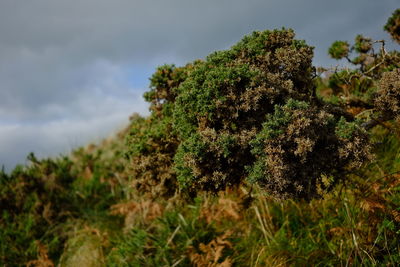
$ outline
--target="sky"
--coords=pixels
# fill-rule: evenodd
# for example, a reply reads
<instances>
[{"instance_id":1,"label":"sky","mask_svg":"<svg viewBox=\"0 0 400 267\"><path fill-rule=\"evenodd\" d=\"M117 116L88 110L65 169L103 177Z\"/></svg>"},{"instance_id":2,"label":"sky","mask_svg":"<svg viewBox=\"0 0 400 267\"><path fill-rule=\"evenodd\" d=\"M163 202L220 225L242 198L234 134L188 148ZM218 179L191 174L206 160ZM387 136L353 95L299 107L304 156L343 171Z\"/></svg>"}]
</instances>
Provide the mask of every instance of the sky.
<instances>
[{"instance_id":1,"label":"sky","mask_svg":"<svg viewBox=\"0 0 400 267\"><path fill-rule=\"evenodd\" d=\"M129 116L133 113L148 114L148 107L141 95L148 89L149 78L157 66L168 63L182 65L195 59L203 58L213 51L227 49L252 31L286 27L294 29L298 38L315 47L314 65L327 67L337 65L337 61L328 58L327 49L334 40L345 40L352 42L358 33L376 39L391 39L382 29L387 19L395 9L400 7L400 0L207 0L0 0L0 165L9 171L17 164L24 164L27 153L33 152L39 157L55 156L68 153L76 147L100 140L113 134L127 124ZM396 47L395 43L388 41L388 47Z\"/></svg>"}]
</instances>

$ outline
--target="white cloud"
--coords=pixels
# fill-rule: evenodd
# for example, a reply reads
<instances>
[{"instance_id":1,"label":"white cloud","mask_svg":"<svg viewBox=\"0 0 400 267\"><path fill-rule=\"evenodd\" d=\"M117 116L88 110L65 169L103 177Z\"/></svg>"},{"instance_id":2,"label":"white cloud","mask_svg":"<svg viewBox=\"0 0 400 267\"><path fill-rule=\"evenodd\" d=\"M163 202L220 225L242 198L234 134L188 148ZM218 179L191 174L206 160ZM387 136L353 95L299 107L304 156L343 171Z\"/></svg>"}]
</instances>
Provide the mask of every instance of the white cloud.
<instances>
[{"instance_id":1,"label":"white cloud","mask_svg":"<svg viewBox=\"0 0 400 267\"><path fill-rule=\"evenodd\" d=\"M134 112L147 113L147 105L142 101L135 97L133 93L127 98L121 98L108 95L100 94L91 98L82 98L77 105L79 111L85 113L80 117L74 116L48 121L13 123L0 123L0 146L1 150L0 157L1 166L3 163L8 171L17 163L23 163L27 153L33 152L40 157L56 156L62 153L67 153L72 149L90 142L98 142L103 138L114 134L128 124L128 118Z\"/></svg>"}]
</instances>

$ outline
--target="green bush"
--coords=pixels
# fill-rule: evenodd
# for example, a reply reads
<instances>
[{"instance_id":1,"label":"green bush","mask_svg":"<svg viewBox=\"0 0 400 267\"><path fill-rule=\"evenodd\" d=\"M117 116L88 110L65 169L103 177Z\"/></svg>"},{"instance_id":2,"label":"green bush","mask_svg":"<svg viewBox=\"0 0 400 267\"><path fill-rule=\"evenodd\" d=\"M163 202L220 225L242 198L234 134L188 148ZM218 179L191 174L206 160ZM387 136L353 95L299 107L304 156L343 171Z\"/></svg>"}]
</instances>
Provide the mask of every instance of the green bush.
<instances>
[{"instance_id":1,"label":"green bush","mask_svg":"<svg viewBox=\"0 0 400 267\"><path fill-rule=\"evenodd\" d=\"M153 115L148 118L144 118L138 117L132 120L130 132L127 138L127 144L129 148L128 156L129 160L129 173L132 178L130 186L138 192L145 193L150 193L153 197L161 196L168 197L173 196L177 188L176 181L176 175L173 169L173 158L178 143L176 137L172 132L172 124L171 117L165 117L161 119Z\"/></svg>"},{"instance_id":2,"label":"green bush","mask_svg":"<svg viewBox=\"0 0 400 267\"><path fill-rule=\"evenodd\" d=\"M144 94L145 100L150 103L150 107L151 115L147 118L143 118L139 116L133 116L131 119L130 131L126 138L128 149L127 153L130 163L130 175L133 177L131 185L136 191L147 194L148 193L155 197L161 196L166 197L170 197L175 194L177 189L176 174L173 168L173 160L178 144L178 140L173 128L173 112L177 88L186 77L191 65L179 68L172 65L164 65L159 67L150 79L150 90Z\"/></svg>"},{"instance_id":3,"label":"green bush","mask_svg":"<svg viewBox=\"0 0 400 267\"><path fill-rule=\"evenodd\" d=\"M317 197L329 190L341 179L345 177L346 172L361 167L362 163L369 159L368 135L354 122L347 122L344 117L340 117L325 107L314 107L304 102L289 100L285 106L275 106L274 114L269 114L262 129L251 143L253 147L252 153L256 156L256 161L250 171L249 180L258 184L263 188L277 196L285 198L298 198L309 199Z\"/></svg>"},{"instance_id":4,"label":"green bush","mask_svg":"<svg viewBox=\"0 0 400 267\"><path fill-rule=\"evenodd\" d=\"M358 53L368 53L373 47L372 39L371 38L367 38L361 35L357 35L355 39L355 43L354 48Z\"/></svg>"},{"instance_id":5,"label":"green bush","mask_svg":"<svg viewBox=\"0 0 400 267\"><path fill-rule=\"evenodd\" d=\"M312 48L306 45L304 41L295 40L293 30L282 30L255 32L245 38L229 50L216 52L207 57L205 61L198 62L178 88L174 112L174 125L180 141L175 158L175 167L178 181L182 188L191 192L202 190L216 192L241 183L247 178L259 182L268 192L281 197L311 198L316 195L316 183L322 176L337 173L334 178L338 178L345 168L357 161L362 162L367 159L368 138L361 130L356 137L342 144L334 132L336 123L345 112L339 108L328 108L315 97L314 70L311 63L312 57ZM262 138L266 126L273 124L282 132L290 117L274 117L280 106L295 105L296 101L304 101L302 105L310 106L302 117L316 122L292 138L310 142L310 151L302 156L292 156L292 152L283 150L279 157L275 154L267 155L252 152L255 143ZM338 160L331 164L331 153L337 153L347 145L347 156L337 156ZM285 185L278 189L274 186L264 186L268 183L276 184L273 179L284 180ZM283 168L279 176L270 163L274 159L282 162L276 169ZM312 130L312 126L324 125L321 121L332 117L332 123ZM352 159L352 155L361 147L365 148L359 157ZM290 140L286 145L290 147L295 140ZM351 116L347 113L345 117L351 120ZM314 159L313 154L319 155ZM323 145L330 147L324 149Z\"/></svg>"},{"instance_id":6,"label":"green bush","mask_svg":"<svg viewBox=\"0 0 400 267\"><path fill-rule=\"evenodd\" d=\"M107 217L107 209L119 199L122 195L120 186L114 188L115 182L111 180L113 171L108 164L101 163L102 150L97 153L87 154L82 149L74 152L74 160L68 157L63 157L56 159L38 159L31 153L28 158L31 165L24 167L18 166L10 175L0 171L0 241L0 265L9 266L20 266L39 257L40 249L45 244L49 259L57 262L63 250L63 246L68 234L65 230L70 221L79 218L96 221L101 217ZM113 167L118 166L117 162L113 162Z\"/></svg>"},{"instance_id":7,"label":"green bush","mask_svg":"<svg viewBox=\"0 0 400 267\"><path fill-rule=\"evenodd\" d=\"M385 121L393 117L388 115L387 108L383 108L383 97L386 104L392 103L392 109L396 96L389 96L387 89L378 91L379 81L385 80L385 73L393 71L400 67L400 53L397 51L386 51L384 40L375 41L362 35L357 35L354 44L350 46L347 42L338 41L334 42L329 50L331 57L337 59L345 57L352 66L351 68L342 69L326 72L327 78L317 80L319 88L325 88L324 99L329 102L338 104L343 108L354 115L361 114L365 111L370 115L364 117L370 117ZM393 16L385 27L386 29L394 23L396 11ZM392 98L391 102L386 98ZM382 117L383 112L387 114ZM376 122L369 125L376 125ZM394 93L393 89L390 94ZM321 89L319 93L321 96Z\"/></svg>"},{"instance_id":8,"label":"green bush","mask_svg":"<svg viewBox=\"0 0 400 267\"><path fill-rule=\"evenodd\" d=\"M388 20L384 28L392 37L393 39L394 40L400 44L400 9L396 9Z\"/></svg>"},{"instance_id":9,"label":"green bush","mask_svg":"<svg viewBox=\"0 0 400 267\"><path fill-rule=\"evenodd\" d=\"M245 37L230 49L225 51L216 52L210 55L203 61L197 63L184 82L177 88L178 94L175 105L174 113L175 127L181 140L175 159L175 167L180 185L191 191L204 190L216 192L223 189L227 186L232 186L241 183L246 175L245 167L254 161L249 143L260 129L266 114L272 112L275 104L284 104L287 99L291 98L308 101L314 101L314 86L312 80L314 72L311 62L313 54L312 48L301 41L294 39L294 31L283 29L273 31L255 32L251 35Z\"/></svg>"},{"instance_id":10,"label":"green bush","mask_svg":"<svg viewBox=\"0 0 400 267\"><path fill-rule=\"evenodd\" d=\"M349 47L349 43L345 41L335 41L331 46L328 51L329 54L332 58L336 59L340 59L348 57L350 51Z\"/></svg>"},{"instance_id":11,"label":"green bush","mask_svg":"<svg viewBox=\"0 0 400 267\"><path fill-rule=\"evenodd\" d=\"M62 246L62 237L54 234L54 224L65 221L67 215L62 211L74 210L69 189L72 187L73 180L73 176L71 175L72 163L68 158L63 158L56 161L50 160L38 161L32 153L29 157L33 165L29 168L18 167L10 174L0 173L0 205L1 209L0 220L0 258L0 264L12 263L16 266L25 264L27 261L35 258L37 253L37 240L50 245L50 257L59 257Z\"/></svg>"}]
</instances>

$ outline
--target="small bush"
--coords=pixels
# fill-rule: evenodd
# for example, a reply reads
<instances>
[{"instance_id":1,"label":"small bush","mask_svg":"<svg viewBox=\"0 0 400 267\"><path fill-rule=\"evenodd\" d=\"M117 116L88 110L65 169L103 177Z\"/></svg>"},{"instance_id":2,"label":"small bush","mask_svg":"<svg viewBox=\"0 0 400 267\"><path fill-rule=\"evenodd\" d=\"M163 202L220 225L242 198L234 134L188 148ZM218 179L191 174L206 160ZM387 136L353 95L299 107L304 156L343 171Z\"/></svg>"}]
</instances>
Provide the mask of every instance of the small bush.
<instances>
[{"instance_id":1,"label":"small bush","mask_svg":"<svg viewBox=\"0 0 400 267\"><path fill-rule=\"evenodd\" d=\"M371 38L367 38L361 35L357 35L355 39L355 43L354 48L358 53L368 53L373 47L372 39Z\"/></svg>"},{"instance_id":2,"label":"small bush","mask_svg":"<svg viewBox=\"0 0 400 267\"><path fill-rule=\"evenodd\" d=\"M345 41L335 41L331 46L328 51L329 54L332 58L336 59L340 59L348 57L350 51L349 47L349 43Z\"/></svg>"},{"instance_id":3,"label":"small bush","mask_svg":"<svg viewBox=\"0 0 400 267\"><path fill-rule=\"evenodd\" d=\"M178 144L177 136L173 130L173 119L172 114L177 93L176 90L180 83L185 80L187 73L191 68L191 65L179 68L172 65L164 65L159 67L150 79L150 90L144 94L145 100L151 104L150 107L151 114L149 118L142 118L139 116L133 116L131 122L130 132L127 137L128 155L130 162L130 173L133 178L131 186L139 192L144 193L149 193L154 197L162 196L169 197L173 195L177 189L176 176L173 166L173 160Z\"/></svg>"},{"instance_id":4,"label":"small bush","mask_svg":"<svg viewBox=\"0 0 400 267\"><path fill-rule=\"evenodd\" d=\"M173 195L177 189L176 180L176 175L173 169L173 160L178 142L175 135L172 132L172 124L171 120L166 118L160 119L153 115L148 119L137 117L132 120L130 133L127 138L127 144L129 148L128 154L130 163L129 166L129 173L132 178L130 186L140 193L150 193L153 197L162 196L167 197Z\"/></svg>"},{"instance_id":5,"label":"small bush","mask_svg":"<svg viewBox=\"0 0 400 267\"><path fill-rule=\"evenodd\" d=\"M379 89L377 92L377 96L375 100L375 105L378 111L382 112L385 117L392 118L396 118L400 119L400 69L396 69L392 71L384 73L379 83Z\"/></svg>"},{"instance_id":6,"label":"small bush","mask_svg":"<svg viewBox=\"0 0 400 267\"><path fill-rule=\"evenodd\" d=\"M384 28L390 34L393 39L394 40L400 44L400 9L396 9L388 20Z\"/></svg>"}]
</instances>

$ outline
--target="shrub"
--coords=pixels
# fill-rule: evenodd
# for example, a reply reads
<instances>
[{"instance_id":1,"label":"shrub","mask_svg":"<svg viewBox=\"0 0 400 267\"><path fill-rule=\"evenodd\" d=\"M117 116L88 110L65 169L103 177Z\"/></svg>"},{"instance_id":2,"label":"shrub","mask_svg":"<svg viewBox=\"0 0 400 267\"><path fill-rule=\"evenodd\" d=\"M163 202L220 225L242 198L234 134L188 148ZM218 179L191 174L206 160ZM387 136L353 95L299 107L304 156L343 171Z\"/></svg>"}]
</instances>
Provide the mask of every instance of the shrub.
<instances>
[{"instance_id":1,"label":"shrub","mask_svg":"<svg viewBox=\"0 0 400 267\"><path fill-rule=\"evenodd\" d=\"M357 35L355 39L355 43L354 48L358 53L368 53L373 47L372 39L371 38L367 38L361 35Z\"/></svg>"},{"instance_id":2,"label":"shrub","mask_svg":"<svg viewBox=\"0 0 400 267\"><path fill-rule=\"evenodd\" d=\"M329 51L332 58L339 59L345 57L352 66L351 69L334 70L334 72L326 72L327 76L326 80L319 79L319 88L327 88L331 93L326 90L323 94L326 101L338 103L343 108L355 115L367 110L372 111L377 102L375 101L378 81L381 79L385 72L391 71L400 67L400 55L398 51L386 51L384 40L375 41L370 38L361 35L357 35L354 44L350 46L347 42L337 41L333 43ZM348 56L351 52L352 57Z\"/></svg>"},{"instance_id":3,"label":"shrub","mask_svg":"<svg viewBox=\"0 0 400 267\"><path fill-rule=\"evenodd\" d=\"M393 39L394 40L400 44L400 9L396 9L388 20L384 28L391 36Z\"/></svg>"},{"instance_id":4,"label":"shrub","mask_svg":"<svg viewBox=\"0 0 400 267\"><path fill-rule=\"evenodd\" d=\"M163 104L169 103L169 104L175 101L176 94L175 90L184 79L185 81L187 68L178 68L173 65L164 65L157 68L156 72L154 73L150 79L150 90L144 94L144 98L147 102L151 103L150 110L154 112L159 112L162 110Z\"/></svg>"},{"instance_id":5,"label":"shrub","mask_svg":"<svg viewBox=\"0 0 400 267\"><path fill-rule=\"evenodd\" d=\"M349 43L345 41L335 41L331 46L328 51L329 54L332 58L336 59L340 59L348 57L350 51L349 47Z\"/></svg>"},{"instance_id":6,"label":"shrub","mask_svg":"<svg viewBox=\"0 0 400 267\"><path fill-rule=\"evenodd\" d=\"M133 178L132 185L137 191L144 193L150 193L153 197L162 196L167 197L173 195L177 189L176 176L173 166L173 158L175 154L178 143L177 137L172 128L173 122L172 111L173 111L175 99L177 94L176 89L182 81L186 78L190 65L179 68L172 65L164 65L159 67L150 79L150 90L144 94L145 100L151 104L150 107L151 115L146 119L139 116L132 116L130 133L127 137L127 144L129 148L128 156L130 161L131 174Z\"/></svg>"},{"instance_id":7,"label":"shrub","mask_svg":"<svg viewBox=\"0 0 400 267\"><path fill-rule=\"evenodd\" d=\"M250 174L248 178L250 182L257 183L262 187L276 196L284 198L298 198L309 199L320 196L324 192L332 188L341 178L345 177L346 171L360 167L370 157L367 134L354 122L347 122L344 117L339 117L327 108L311 106L305 102L290 100L285 106L276 106L273 114L268 115L262 129L251 143L253 148L252 153L256 156L256 160L252 168L249 168Z\"/></svg>"},{"instance_id":8,"label":"shrub","mask_svg":"<svg viewBox=\"0 0 400 267\"><path fill-rule=\"evenodd\" d=\"M239 184L246 175L245 166L250 164L254 161L249 143L260 129L266 114L273 112L274 104L284 104L288 98L293 98L310 102L314 101L314 86L312 81L314 73L312 65L312 48L301 41L295 40L293 30L282 30L257 32L245 37L229 50L212 53L205 61L197 63L184 82L177 88L178 94L175 105L174 113L175 127L181 140L175 159L175 166L180 184L185 188L191 190L202 190L217 191L222 190L227 186Z\"/></svg>"},{"instance_id":9,"label":"shrub","mask_svg":"<svg viewBox=\"0 0 400 267\"><path fill-rule=\"evenodd\" d=\"M32 153L29 157L32 164L30 168L17 167L12 173L8 175L0 171L0 205L1 209L0 220L0 259L0 265L8 266L9 263L19 266L25 264L30 260L35 259L39 245L38 240L49 244L50 254L50 258L58 258L61 252L63 239L61 235L57 236L55 228L55 224L66 220L66 211L74 210L69 190L72 186L73 178L71 174L72 162L67 158L59 159L55 161L48 159L49 160L38 161Z\"/></svg>"},{"instance_id":10,"label":"shrub","mask_svg":"<svg viewBox=\"0 0 400 267\"><path fill-rule=\"evenodd\" d=\"M177 89L177 95L174 112L174 126L177 131L180 141L175 158L175 168L179 184L185 189L194 192L201 190L216 192L241 183L248 177L251 181L256 182L272 194L282 197L310 198L316 196L317 185L324 175L336 180L344 174L344 170L360 165L368 156L368 137L360 128L345 138L340 137L335 130L339 122L348 123L345 119L339 120L341 115L352 121L351 115L340 109L326 106L315 97L314 70L311 64L313 50L302 41L295 40L293 30L283 30L256 32L245 38L229 50L213 53L202 62L198 62ZM266 138L265 133L271 125L276 131L276 136ZM305 107L305 109L288 109L290 105ZM288 134L286 127L293 131L297 125L299 131Z\"/></svg>"},{"instance_id":11,"label":"shrub","mask_svg":"<svg viewBox=\"0 0 400 267\"><path fill-rule=\"evenodd\" d=\"M384 46L384 40L375 41L362 35L357 35L353 45L351 45L347 42L343 41L335 41L328 50L330 56L335 59L339 59L346 58L349 63L356 67L354 71L359 73L358 76L362 75L371 79L379 79L383 72L392 70L392 69L400 67L400 54L396 51L387 52ZM379 50L374 49L374 45L379 43L380 45ZM352 59L350 54L355 56Z\"/></svg>"},{"instance_id":12,"label":"shrub","mask_svg":"<svg viewBox=\"0 0 400 267\"><path fill-rule=\"evenodd\" d=\"M117 172L116 168L120 163L116 160L112 160L99 149L93 154L86 152L83 148L75 151L71 157L61 157L54 159L37 159L32 152L28 157L30 163L27 167L18 166L9 175L0 170L0 241L0 266L22 266L33 260L43 258L57 262L62 252L67 236L67 226L70 221L80 217L88 220L99 221L100 215L107 218L107 209L117 201L121 199L123 188L114 179L112 175ZM112 167L105 162L113 162ZM112 152L110 148L107 154Z\"/></svg>"},{"instance_id":13,"label":"shrub","mask_svg":"<svg viewBox=\"0 0 400 267\"><path fill-rule=\"evenodd\" d=\"M400 119L400 69L396 69L392 71L384 73L379 83L379 89L377 92L377 96L375 100L375 105L376 109L382 113L386 117L389 119L396 118Z\"/></svg>"},{"instance_id":14,"label":"shrub","mask_svg":"<svg viewBox=\"0 0 400 267\"><path fill-rule=\"evenodd\" d=\"M178 143L175 135L171 134L172 128L171 120L164 118L162 120L153 115L148 118L137 117L132 120L130 133L127 138L127 144L129 148L128 156L130 161L130 175L132 176L131 185L136 191L143 193L150 193L153 197L162 196L166 197L171 196L175 193L176 187L176 175L172 167L173 163L173 158Z\"/></svg>"}]
</instances>

